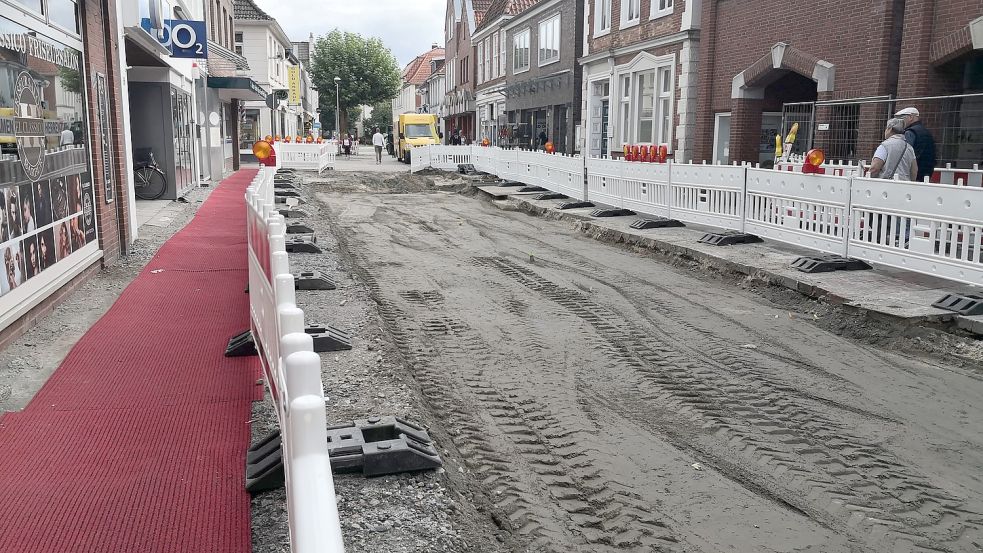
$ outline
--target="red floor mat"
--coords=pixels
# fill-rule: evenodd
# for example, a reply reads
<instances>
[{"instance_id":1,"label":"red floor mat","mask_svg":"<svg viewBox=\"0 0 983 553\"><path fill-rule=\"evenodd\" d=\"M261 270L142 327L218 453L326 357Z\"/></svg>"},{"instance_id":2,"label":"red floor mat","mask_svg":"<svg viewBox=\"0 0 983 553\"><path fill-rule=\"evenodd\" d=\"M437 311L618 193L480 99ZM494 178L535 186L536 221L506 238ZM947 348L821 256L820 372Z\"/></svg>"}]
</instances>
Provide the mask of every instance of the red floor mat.
<instances>
[{"instance_id":1,"label":"red floor mat","mask_svg":"<svg viewBox=\"0 0 983 553\"><path fill-rule=\"evenodd\" d=\"M244 490L244 452L248 446L251 402L262 397L257 358L224 358L227 338L248 327L248 306L243 192L256 171L241 171L226 180L212 193L193 220L167 243L107 313L88 331L24 411L2 417L0 428L0 552L22 553L249 552L250 548L249 496Z\"/></svg>"}]
</instances>

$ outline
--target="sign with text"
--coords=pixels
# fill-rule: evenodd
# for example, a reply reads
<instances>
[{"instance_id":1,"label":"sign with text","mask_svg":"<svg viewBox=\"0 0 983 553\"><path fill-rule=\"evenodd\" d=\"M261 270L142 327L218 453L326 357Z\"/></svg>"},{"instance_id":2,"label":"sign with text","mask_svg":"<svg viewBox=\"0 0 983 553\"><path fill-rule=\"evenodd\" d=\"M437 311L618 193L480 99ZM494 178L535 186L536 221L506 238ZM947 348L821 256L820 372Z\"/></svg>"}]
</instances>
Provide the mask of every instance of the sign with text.
<instances>
[{"instance_id":1,"label":"sign with text","mask_svg":"<svg viewBox=\"0 0 983 553\"><path fill-rule=\"evenodd\" d=\"M145 18L141 20L142 28L157 38L158 42L171 53L171 57L180 58L207 58L207 33L205 21L166 19L160 32L153 31L151 22L149 18Z\"/></svg>"},{"instance_id":2,"label":"sign with text","mask_svg":"<svg viewBox=\"0 0 983 553\"><path fill-rule=\"evenodd\" d=\"M288 103L293 104L299 104L300 102L301 87L300 78L300 68L297 66L288 67Z\"/></svg>"}]
</instances>

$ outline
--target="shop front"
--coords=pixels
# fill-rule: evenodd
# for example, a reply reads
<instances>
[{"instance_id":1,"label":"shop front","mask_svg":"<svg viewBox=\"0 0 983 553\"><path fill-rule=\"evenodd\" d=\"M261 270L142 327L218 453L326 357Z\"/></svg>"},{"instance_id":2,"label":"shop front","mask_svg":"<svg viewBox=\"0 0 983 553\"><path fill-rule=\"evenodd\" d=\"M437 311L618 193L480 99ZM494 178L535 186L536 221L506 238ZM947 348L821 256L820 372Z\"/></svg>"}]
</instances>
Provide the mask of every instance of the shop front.
<instances>
[{"instance_id":1,"label":"shop front","mask_svg":"<svg viewBox=\"0 0 983 553\"><path fill-rule=\"evenodd\" d=\"M0 277L0 332L12 324L100 259L96 198L90 161L90 125L86 113L87 100L95 103L97 117L106 119L105 128L110 128L111 111L104 74L86 72L79 17L75 2L25 2L23 9L0 4L0 257L4 273ZM109 182L114 182L112 156L102 156ZM111 187L99 195L100 201L111 202L115 196ZM96 140L110 140L101 134L94 135ZM88 98L89 91L98 91L95 98Z\"/></svg>"}]
</instances>

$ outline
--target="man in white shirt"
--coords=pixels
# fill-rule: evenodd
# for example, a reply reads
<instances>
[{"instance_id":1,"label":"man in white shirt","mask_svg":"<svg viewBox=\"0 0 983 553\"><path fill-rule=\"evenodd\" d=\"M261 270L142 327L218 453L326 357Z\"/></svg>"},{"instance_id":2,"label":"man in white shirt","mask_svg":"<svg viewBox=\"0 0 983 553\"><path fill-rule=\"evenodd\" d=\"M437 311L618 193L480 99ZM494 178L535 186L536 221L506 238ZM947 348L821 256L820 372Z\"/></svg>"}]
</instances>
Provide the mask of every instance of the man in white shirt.
<instances>
[{"instance_id":1,"label":"man in white shirt","mask_svg":"<svg viewBox=\"0 0 983 553\"><path fill-rule=\"evenodd\" d=\"M905 141L905 121L900 118L893 118L887 122L884 135L885 139L877 148L872 159L870 174L872 178L909 180L915 182L918 172L918 167L915 153L911 145Z\"/></svg>"},{"instance_id":2,"label":"man in white shirt","mask_svg":"<svg viewBox=\"0 0 983 553\"><path fill-rule=\"evenodd\" d=\"M375 151L377 164L381 164L382 158L382 152L385 146L385 137L380 131L378 127L376 127L373 134L372 141Z\"/></svg>"}]
</instances>

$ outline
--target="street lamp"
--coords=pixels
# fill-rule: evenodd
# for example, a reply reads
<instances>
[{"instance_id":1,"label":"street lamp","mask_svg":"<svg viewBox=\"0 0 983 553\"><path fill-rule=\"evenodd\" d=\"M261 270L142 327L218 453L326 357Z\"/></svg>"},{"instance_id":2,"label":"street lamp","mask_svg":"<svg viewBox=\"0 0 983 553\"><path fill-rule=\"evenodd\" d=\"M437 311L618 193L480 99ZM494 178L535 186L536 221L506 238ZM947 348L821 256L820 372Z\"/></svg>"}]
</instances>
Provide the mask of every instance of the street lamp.
<instances>
[{"instance_id":1,"label":"street lamp","mask_svg":"<svg viewBox=\"0 0 983 553\"><path fill-rule=\"evenodd\" d=\"M339 139L341 135L340 130L340 84L341 80L340 77L335 77L334 81L336 85L336 132Z\"/></svg>"}]
</instances>

